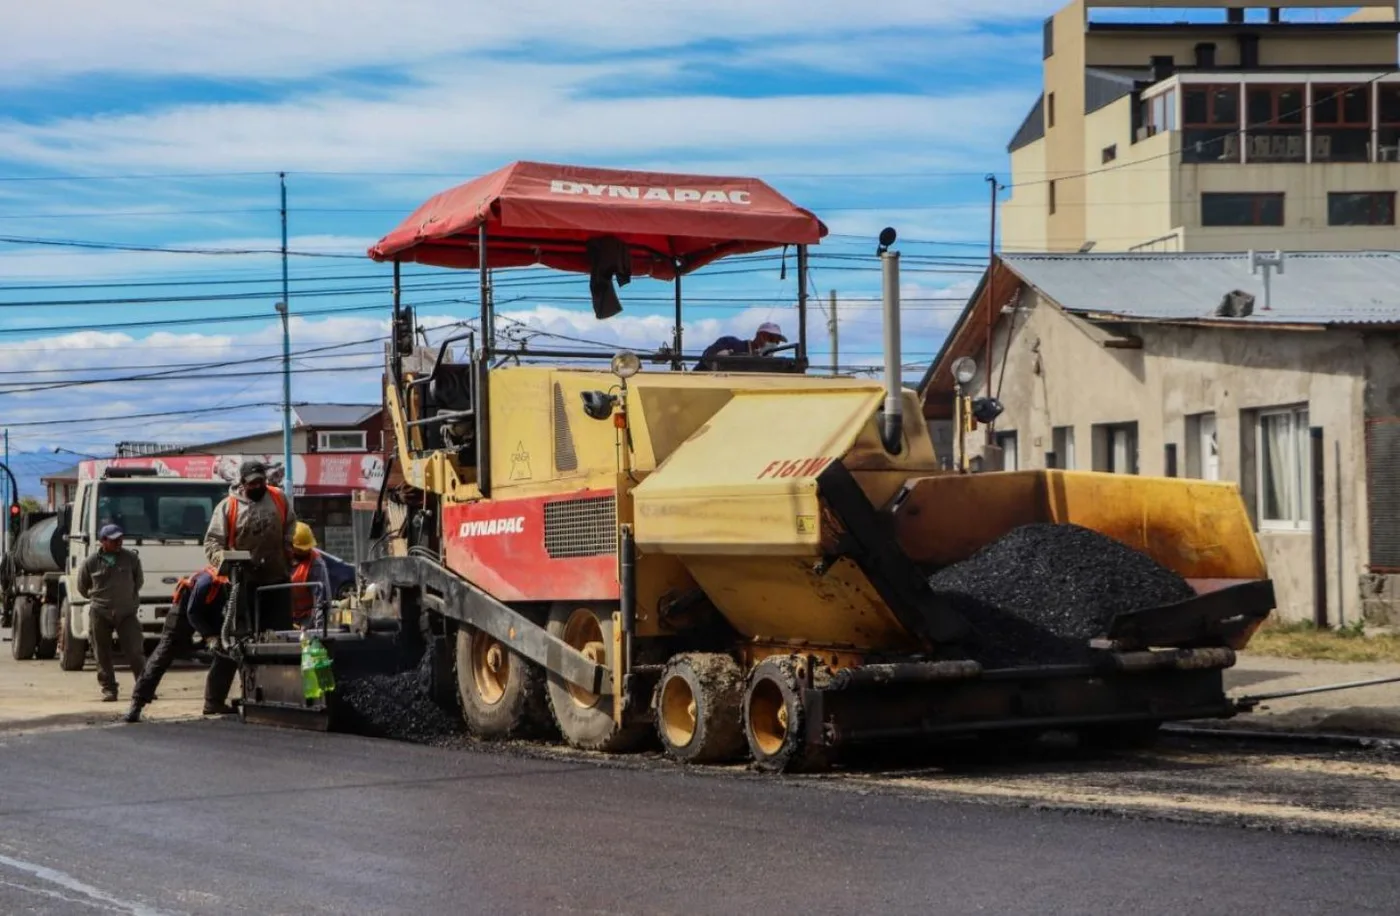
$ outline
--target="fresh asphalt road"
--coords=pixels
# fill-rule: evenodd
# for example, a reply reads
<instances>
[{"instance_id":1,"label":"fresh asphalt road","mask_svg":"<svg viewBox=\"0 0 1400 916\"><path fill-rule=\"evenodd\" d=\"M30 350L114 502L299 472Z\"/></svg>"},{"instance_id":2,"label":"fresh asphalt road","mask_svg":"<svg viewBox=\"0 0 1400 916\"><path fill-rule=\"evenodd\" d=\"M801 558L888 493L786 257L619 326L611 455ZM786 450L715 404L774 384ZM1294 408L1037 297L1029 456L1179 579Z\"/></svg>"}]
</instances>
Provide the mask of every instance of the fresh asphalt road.
<instances>
[{"instance_id":1,"label":"fresh asphalt road","mask_svg":"<svg viewBox=\"0 0 1400 916\"><path fill-rule=\"evenodd\" d=\"M1400 913L1400 859L1394 846L1375 841L1138 820L912 797L773 778L688 773L673 767L618 767L469 750L450 750L209 721L0 735L0 912L11 913L913 913Z\"/></svg>"}]
</instances>

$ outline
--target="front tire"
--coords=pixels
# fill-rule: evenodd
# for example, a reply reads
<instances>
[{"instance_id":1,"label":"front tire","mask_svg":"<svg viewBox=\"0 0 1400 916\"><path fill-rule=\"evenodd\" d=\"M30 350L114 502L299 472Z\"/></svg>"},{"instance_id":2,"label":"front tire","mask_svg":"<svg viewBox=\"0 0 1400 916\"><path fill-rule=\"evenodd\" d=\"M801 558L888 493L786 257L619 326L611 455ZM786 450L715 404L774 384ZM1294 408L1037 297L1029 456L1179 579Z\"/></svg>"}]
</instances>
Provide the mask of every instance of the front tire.
<instances>
[{"instance_id":1,"label":"front tire","mask_svg":"<svg viewBox=\"0 0 1400 916\"><path fill-rule=\"evenodd\" d=\"M65 671L81 671L85 664L88 646L87 640L78 639L72 633L72 608L67 596L60 603L60 626L58 646L58 653L60 668Z\"/></svg>"},{"instance_id":2,"label":"front tire","mask_svg":"<svg viewBox=\"0 0 1400 916\"><path fill-rule=\"evenodd\" d=\"M619 727L614 719L614 703L621 700L610 695L595 695L549 672L547 694L554 719L564 739L575 748L616 753L636 751L643 748L652 732L646 722L632 722ZM548 632L605 667L613 665L611 608L560 604L551 608L547 626Z\"/></svg>"},{"instance_id":3,"label":"front tire","mask_svg":"<svg viewBox=\"0 0 1400 916\"><path fill-rule=\"evenodd\" d=\"M18 661L28 661L34 657L38 643L39 623L32 599L22 596L15 598L12 626L11 639L12 657Z\"/></svg>"},{"instance_id":4,"label":"front tire","mask_svg":"<svg viewBox=\"0 0 1400 916\"><path fill-rule=\"evenodd\" d=\"M510 651L505 645L481 631L464 624L458 628L456 640L456 678L462 715L470 731L476 736L487 739L505 739L536 736L546 731L550 720L543 669Z\"/></svg>"},{"instance_id":5,"label":"front tire","mask_svg":"<svg viewBox=\"0 0 1400 916\"><path fill-rule=\"evenodd\" d=\"M744 733L756 766L760 771L777 773L820 772L830 767L831 759L828 748L809 745L806 732L806 711L802 696L801 661L794 657L775 656L760 662L750 673L743 703Z\"/></svg>"}]
</instances>

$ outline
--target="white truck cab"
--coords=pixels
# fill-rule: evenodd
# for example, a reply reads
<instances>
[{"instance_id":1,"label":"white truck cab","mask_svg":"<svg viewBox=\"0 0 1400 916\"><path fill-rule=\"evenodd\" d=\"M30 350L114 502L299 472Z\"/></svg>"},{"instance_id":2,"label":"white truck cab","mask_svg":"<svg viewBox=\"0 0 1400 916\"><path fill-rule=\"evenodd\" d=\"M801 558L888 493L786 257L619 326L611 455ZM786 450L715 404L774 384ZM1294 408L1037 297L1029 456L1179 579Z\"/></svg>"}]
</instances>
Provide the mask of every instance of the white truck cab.
<instances>
[{"instance_id":1,"label":"white truck cab","mask_svg":"<svg viewBox=\"0 0 1400 916\"><path fill-rule=\"evenodd\" d=\"M80 476L72 507L65 514L70 516L67 559L60 587L58 657L64 670L81 670L88 652L89 626L86 600L78 593L77 580L82 565L90 555L100 549L97 534L106 524L117 524L124 532L124 547L139 555L144 577L139 616L148 641L157 639L163 625L178 580L207 566L202 544L214 509L229 492L227 482L160 476L155 469L107 467L96 478Z\"/></svg>"}]
</instances>

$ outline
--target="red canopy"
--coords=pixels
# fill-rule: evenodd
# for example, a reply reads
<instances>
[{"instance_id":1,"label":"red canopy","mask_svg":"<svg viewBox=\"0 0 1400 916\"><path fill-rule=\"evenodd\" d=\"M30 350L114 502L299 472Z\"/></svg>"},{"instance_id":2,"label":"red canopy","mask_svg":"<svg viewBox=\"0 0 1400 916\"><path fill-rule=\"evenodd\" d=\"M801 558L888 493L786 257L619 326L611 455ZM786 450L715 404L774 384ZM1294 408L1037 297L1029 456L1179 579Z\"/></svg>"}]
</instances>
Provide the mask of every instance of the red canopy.
<instances>
[{"instance_id":1,"label":"red canopy","mask_svg":"<svg viewBox=\"0 0 1400 916\"><path fill-rule=\"evenodd\" d=\"M583 246L590 238L613 235L626 243L632 255L632 274L667 279L689 271L726 256L761 251L779 246L818 243L828 230L811 212L798 207L759 179L685 175L581 167L521 161L433 196L367 252L376 261L402 261L457 268L477 268L478 229L485 221L489 267L515 267L541 264L557 269L586 272L591 268Z\"/></svg>"}]
</instances>

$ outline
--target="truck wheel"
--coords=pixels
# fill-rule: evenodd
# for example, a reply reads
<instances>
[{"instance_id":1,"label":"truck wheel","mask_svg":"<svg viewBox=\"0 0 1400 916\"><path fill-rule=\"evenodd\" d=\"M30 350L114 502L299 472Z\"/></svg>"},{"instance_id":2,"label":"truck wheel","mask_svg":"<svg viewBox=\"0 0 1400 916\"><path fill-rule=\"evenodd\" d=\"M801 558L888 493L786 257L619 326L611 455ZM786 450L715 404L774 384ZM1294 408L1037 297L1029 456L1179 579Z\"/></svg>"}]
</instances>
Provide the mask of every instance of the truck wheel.
<instances>
[{"instance_id":1,"label":"truck wheel","mask_svg":"<svg viewBox=\"0 0 1400 916\"><path fill-rule=\"evenodd\" d=\"M551 672L547 676L547 695L554 718L564 739L575 748L611 752L627 752L642 749L652 732L647 722L633 722L619 728L613 717L614 698L609 695L598 695L571 684ZM596 608L561 603L551 608L547 626L550 633L600 664L611 664L610 653L612 625L611 608Z\"/></svg>"},{"instance_id":2,"label":"truck wheel","mask_svg":"<svg viewBox=\"0 0 1400 916\"><path fill-rule=\"evenodd\" d=\"M809 746L807 742L805 712L801 691L800 660L792 657L772 657L760 662L750 673L743 703L744 733L757 768L766 772L814 772L824 770L831 764L827 748Z\"/></svg>"},{"instance_id":3,"label":"truck wheel","mask_svg":"<svg viewBox=\"0 0 1400 916\"><path fill-rule=\"evenodd\" d=\"M26 661L33 658L37 647L39 624L32 599L22 596L15 598L11 636L12 655L15 660Z\"/></svg>"},{"instance_id":4,"label":"truck wheel","mask_svg":"<svg viewBox=\"0 0 1400 916\"><path fill-rule=\"evenodd\" d=\"M686 763L724 763L740 758L746 749L741 710L744 692L744 675L738 664L726 654L689 653L676 656L667 663L660 677L655 694L654 705L658 736L667 755Z\"/></svg>"},{"instance_id":5,"label":"truck wheel","mask_svg":"<svg viewBox=\"0 0 1400 916\"><path fill-rule=\"evenodd\" d=\"M58 641L58 653L60 668L65 671L81 671L86 661L87 649L87 641L74 637L72 633L72 610L69 600L65 597L60 602L60 627Z\"/></svg>"},{"instance_id":6,"label":"truck wheel","mask_svg":"<svg viewBox=\"0 0 1400 916\"><path fill-rule=\"evenodd\" d=\"M463 717L472 734L485 739L500 739L538 736L547 730L550 722L543 669L513 653L504 644L484 633L464 624L458 628L456 639L456 674L458 693Z\"/></svg>"},{"instance_id":7,"label":"truck wheel","mask_svg":"<svg viewBox=\"0 0 1400 916\"><path fill-rule=\"evenodd\" d=\"M43 660L52 660L57 654L57 635L61 622L59 618L58 607L52 604L44 604L40 610L38 617L39 622L36 652L36 658ZM43 636L46 631L55 635L49 637Z\"/></svg>"}]
</instances>

